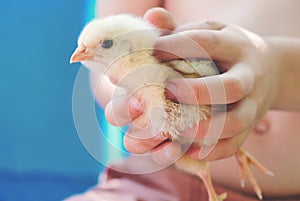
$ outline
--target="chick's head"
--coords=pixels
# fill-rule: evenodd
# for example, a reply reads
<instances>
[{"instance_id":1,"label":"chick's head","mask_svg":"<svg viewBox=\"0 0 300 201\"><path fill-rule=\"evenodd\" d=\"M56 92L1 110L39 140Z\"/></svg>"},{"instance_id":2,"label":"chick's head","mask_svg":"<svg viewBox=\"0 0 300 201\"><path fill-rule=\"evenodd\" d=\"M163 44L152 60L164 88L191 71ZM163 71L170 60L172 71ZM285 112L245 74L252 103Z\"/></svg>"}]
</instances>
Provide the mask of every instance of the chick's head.
<instances>
[{"instance_id":1,"label":"chick's head","mask_svg":"<svg viewBox=\"0 0 300 201\"><path fill-rule=\"evenodd\" d=\"M159 30L146 21L140 18L125 14L110 16L105 18L93 20L85 26L78 39L78 47L74 52L70 60L70 63L79 62L83 63L87 68L99 68L99 64L106 66L110 64L114 60L122 56L131 52L143 49L147 49L151 52L156 39L159 37Z\"/></svg>"}]
</instances>

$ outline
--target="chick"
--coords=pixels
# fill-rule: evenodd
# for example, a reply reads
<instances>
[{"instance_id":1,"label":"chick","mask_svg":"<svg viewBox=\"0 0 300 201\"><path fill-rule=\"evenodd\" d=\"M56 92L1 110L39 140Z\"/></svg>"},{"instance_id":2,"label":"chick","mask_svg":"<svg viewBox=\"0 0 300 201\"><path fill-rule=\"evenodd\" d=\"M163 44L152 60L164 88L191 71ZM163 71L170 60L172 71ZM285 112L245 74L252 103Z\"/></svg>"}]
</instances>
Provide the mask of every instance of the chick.
<instances>
[{"instance_id":1,"label":"chick","mask_svg":"<svg viewBox=\"0 0 300 201\"><path fill-rule=\"evenodd\" d=\"M159 30L143 19L132 15L122 14L95 20L89 23L83 30L78 39L78 45L69 62L80 62L92 71L104 72L111 80L115 84L124 88L145 105L145 110L142 115L132 122L132 126L142 128L151 127L153 132L171 139L182 145L191 145L202 146L215 144L217 141L200 140L194 139L180 135L181 132L198 124L210 117L211 113L211 107L182 104L176 103L166 99L165 92L165 84L168 79L182 76L187 77L200 77L213 75L218 73L212 62L205 60L177 60L166 62L162 62L153 56L153 48L156 40L160 35ZM200 160L196 160L185 154L174 164L177 168L201 178L206 187L210 201L221 201L226 199L226 193L219 195L215 192L209 171L209 163ZM262 193L249 167L251 164L262 170L266 174L272 175L272 172L263 166L248 153L242 149L238 149L236 156L240 168L241 182L243 187L245 177L247 175L259 199L262 199Z\"/></svg>"}]
</instances>

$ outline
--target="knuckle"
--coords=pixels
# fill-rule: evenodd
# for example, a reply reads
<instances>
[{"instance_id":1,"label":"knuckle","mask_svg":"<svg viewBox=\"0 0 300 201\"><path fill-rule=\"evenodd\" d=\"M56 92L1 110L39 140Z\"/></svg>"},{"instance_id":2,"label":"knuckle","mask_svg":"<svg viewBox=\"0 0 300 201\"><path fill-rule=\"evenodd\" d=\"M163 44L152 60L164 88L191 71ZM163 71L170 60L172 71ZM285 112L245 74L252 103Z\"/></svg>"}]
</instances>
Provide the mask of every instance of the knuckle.
<instances>
[{"instance_id":1,"label":"knuckle","mask_svg":"<svg viewBox=\"0 0 300 201\"><path fill-rule=\"evenodd\" d=\"M203 30L192 30L194 31L189 31L189 32L188 36L193 40L199 45L203 48L206 49L212 50L218 47L219 47L219 41L216 35L217 34L215 34L211 32L203 32Z\"/></svg>"},{"instance_id":2,"label":"knuckle","mask_svg":"<svg viewBox=\"0 0 300 201\"><path fill-rule=\"evenodd\" d=\"M202 45L207 48L212 49L214 49L219 46L218 43L218 41L215 35L211 33L207 33L207 34L203 36L203 43Z\"/></svg>"},{"instance_id":3,"label":"knuckle","mask_svg":"<svg viewBox=\"0 0 300 201\"><path fill-rule=\"evenodd\" d=\"M233 77L227 80L227 92L226 94L228 103L232 103L237 101L241 99L243 96L243 87L239 79L234 77Z\"/></svg>"},{"instance_id":4,"label":"knuckle","mask_svg":"<svg viewBox=\"0 0 300 201\"><path fill-rule=\"evenodd\" d=\"M210 101L211 93L210 95L209 91L206 86L200 86L202 85L198 83L195 83L192 88L193 92L193 94L195 101L192 101L199 104L205 99L206 101Z\"/></svg>"}]
</instances>

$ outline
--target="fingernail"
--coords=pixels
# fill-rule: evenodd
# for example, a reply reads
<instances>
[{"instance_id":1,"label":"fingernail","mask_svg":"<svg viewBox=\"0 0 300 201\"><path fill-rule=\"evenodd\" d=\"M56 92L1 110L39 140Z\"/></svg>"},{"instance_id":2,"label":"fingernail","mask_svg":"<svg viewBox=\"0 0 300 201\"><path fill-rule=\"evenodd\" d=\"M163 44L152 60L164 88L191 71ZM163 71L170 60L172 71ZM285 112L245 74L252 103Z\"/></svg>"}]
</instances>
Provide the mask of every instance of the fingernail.
<instances>
[{"instance_id":1,"label":"fingernail","mask_svg":"<svg viewBox=\"0 0 300 201\"><path fill-rule=\"evenodd\" d=\"M171 93L168 93L168 98L172 99L176 99L178 92L178 88L175 84L171 82L167 82L166 85L166 89Z\"/></svg>"},{"instance_id":2,"label":"fingernail","mask_svg":"<svg viewBox=\"0 0 300 201\"><path fill-rule=\"evenodd\" d=\"M143 104L139 102L137 98L133 97L131 97L129 101L129 107L130 111L132 111L136 113L138 113L142 111L143 109Z\"/></svg>"}]
</instances>

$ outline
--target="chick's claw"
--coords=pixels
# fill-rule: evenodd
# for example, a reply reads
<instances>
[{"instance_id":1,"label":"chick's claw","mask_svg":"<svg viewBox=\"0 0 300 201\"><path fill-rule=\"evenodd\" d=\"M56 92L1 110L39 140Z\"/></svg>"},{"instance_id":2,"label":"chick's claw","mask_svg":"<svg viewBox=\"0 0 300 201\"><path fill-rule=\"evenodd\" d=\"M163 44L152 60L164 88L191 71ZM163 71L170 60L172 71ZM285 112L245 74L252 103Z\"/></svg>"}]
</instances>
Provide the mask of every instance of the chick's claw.
<instances>
[{"instance_id":1,"label":"chick's claw","mask_svg":"<svg viewBox=\"0 0 300 201\"><path fill-rule=\"evenodd\" d=\"M264 166L246 151L241 148L236 152L236 154L235 155L237 159L240 171L241 188L245 186L245 180L247 176L251 184L253 188L253 189L260 200L263 200L262 191L255 178L250 168L250 164L254 166L266 174L272 176L275 174Z\"/></svg>"},{"instance_id":2,"label":"chick's claw","mask_svg":"<svg viewBox=\"0 0 300 201\"><path fill-rule=\"evenodd\" d=\"M217 194L213 185L210 173L209 167L209 163L204 161L199 160L195 160L189 156L187 155L183 155L175 164L177 168L184 170L187 172L197 176L202 180L205 186L208 193L208 195L209 201L222 201L226 199L227 195L226 193L223 193L219 195Z\"/></svg>"},{"instance_id":3,"label":"chick's claw","mask_svg":"<svg viewBox=\"0 0 300 201\"><path fill-rule=\"evenodd\" d=\"M206 171L202 172L201 171L198 175L202 180L206 188L208 193L209 201L222 201L226 199L227 197L227 193L223 193L219 195L216 192L213 186L209 170L208 168Z\"/></svg>"}]
</instances>

